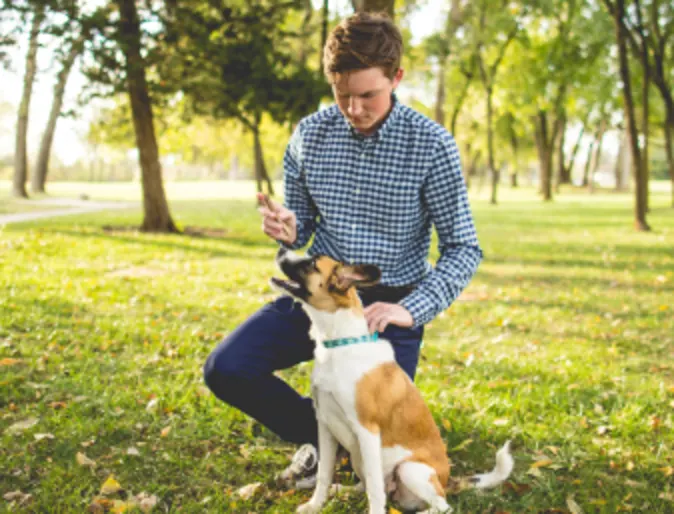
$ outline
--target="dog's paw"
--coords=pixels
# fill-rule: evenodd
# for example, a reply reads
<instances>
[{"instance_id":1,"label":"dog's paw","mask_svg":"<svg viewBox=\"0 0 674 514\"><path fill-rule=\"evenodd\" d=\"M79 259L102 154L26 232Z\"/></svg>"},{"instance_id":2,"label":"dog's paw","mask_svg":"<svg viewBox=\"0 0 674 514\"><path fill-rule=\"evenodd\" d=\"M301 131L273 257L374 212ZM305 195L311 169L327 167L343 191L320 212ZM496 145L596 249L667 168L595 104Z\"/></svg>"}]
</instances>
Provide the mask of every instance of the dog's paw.
<instances>
[{"instance_id":1,"label":"dog's paw","mask_svg":"<svg viewBox=\"0 0 674 514\"><path fill-rule=\"evenodd\" d=\"M320 505L311 501L301 505L296 510L297 514L318 514L321 510L321 505Z\"/></svg>"}]
</instances>

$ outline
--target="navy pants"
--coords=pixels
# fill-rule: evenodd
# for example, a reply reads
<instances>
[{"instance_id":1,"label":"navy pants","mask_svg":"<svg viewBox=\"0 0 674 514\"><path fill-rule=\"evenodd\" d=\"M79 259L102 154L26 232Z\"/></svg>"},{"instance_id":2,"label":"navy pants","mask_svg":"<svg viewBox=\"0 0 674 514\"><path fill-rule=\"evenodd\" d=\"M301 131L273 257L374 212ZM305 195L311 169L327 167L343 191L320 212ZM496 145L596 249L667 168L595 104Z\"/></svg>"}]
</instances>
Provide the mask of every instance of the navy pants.
<instances>
[{"instance_id":1,"label":"navy pants","mask_svg":"<svg viewBox=\"0 0 674 514\"><path fill-rule=\"evenodd\" d=\"M264 306L222 341L208 358L204 367L204 377L207 385L219 399L244 412L257 420L286 441L299 444L308 443L317 444L317 423L311 398L303 397L272 372L288 368L299 363L313 359L314 342L308 336L310 321L300 305L288 296L283 296L275 301ZM390 325L379 335L392 343L397 361L413 380L416 370L424 327L404 328ZM362 297L365 306L379 299Z\"/></svg>"}]
</instances>

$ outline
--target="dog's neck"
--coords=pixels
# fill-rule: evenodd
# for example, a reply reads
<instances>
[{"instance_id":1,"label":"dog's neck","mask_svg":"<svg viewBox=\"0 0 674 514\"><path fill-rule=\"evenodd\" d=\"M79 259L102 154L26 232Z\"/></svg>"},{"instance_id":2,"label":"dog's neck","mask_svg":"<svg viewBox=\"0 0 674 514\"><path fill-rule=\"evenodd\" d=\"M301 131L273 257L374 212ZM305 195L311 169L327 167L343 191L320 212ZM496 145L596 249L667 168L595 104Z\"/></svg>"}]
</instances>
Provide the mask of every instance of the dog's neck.
<instances>
[{"instance_id":1,"label":"dog's neck","mask_svg":"<svg viewBox=\"0 0 674 514\"><path fill-rule=\"evenodd\" d=\"M310 336L318 345L323 346L323 342L327 340L355 337L359 337L369 333L367 322L362 312L358 312L354 309L350 308L346 308L340 309L332 313L318 310L307 304L303 305L311 321Z\"/></svg>"}]
</instances>

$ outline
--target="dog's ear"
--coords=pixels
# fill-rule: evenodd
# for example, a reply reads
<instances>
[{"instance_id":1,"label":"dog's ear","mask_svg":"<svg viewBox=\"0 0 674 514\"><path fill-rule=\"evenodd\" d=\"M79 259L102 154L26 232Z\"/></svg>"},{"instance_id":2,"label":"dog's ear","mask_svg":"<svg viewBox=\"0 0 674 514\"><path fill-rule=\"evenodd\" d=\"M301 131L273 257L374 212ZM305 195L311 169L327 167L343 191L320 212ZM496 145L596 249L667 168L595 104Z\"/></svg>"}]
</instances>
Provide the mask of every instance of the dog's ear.
<instances>
[{"instance_id":1,"label":"dog's ear","mask_svg":"<svg viewBox=\"0 0 674 514\"><path fill-rule=\"evenodd\" d=\"M381 279L381 271L376 265L341 265L335 272L335 286L341 290L345 290L352 286L363 287L369 287L374 285Z\"/></svg>"}]
</instances>

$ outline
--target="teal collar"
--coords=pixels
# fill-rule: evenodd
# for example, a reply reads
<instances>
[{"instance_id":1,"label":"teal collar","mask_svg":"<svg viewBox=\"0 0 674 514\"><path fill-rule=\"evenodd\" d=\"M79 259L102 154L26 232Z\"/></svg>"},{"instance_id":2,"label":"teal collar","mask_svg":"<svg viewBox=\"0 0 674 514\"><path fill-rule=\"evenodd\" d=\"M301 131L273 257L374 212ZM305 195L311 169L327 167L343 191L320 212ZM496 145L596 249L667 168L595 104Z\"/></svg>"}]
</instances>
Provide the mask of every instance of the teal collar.
<instances>
[{"instance_id":1,"label":"teal collar","mask_svg":"<svg viewBox=\"0 0 674 514\"><path fill-rule=\"evenodd\" d=\"M379 337L378 331L374 333L356 337L343 338L337 339L327 340L323 342L324 347L329 349L334 348L356 344L363 343L374 342L378 341Z\"/></svg>"}]
</instances>

